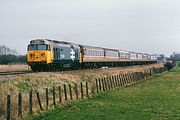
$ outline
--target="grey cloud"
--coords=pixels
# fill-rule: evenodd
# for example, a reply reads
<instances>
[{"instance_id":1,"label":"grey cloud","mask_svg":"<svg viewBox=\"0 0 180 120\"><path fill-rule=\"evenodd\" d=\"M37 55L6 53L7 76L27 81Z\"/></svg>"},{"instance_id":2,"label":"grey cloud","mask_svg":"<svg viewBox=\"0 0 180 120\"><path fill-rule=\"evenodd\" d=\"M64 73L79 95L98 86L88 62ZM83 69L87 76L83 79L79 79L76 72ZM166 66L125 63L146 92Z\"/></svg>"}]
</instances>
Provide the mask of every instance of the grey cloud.
<instances>
[{"instance_id":1,"label":"grey cloud","mask_svg":"<svg viewBox=\"0 0 180 120\"><path fill-rule=\"evenodd\" d=\"M31 39L40 38L63 39L81 44L83 44L113 48L123 49L142 52L155 53L164 53L169 55L174 51L180 51L180 33L180 1L176 0L122 0L93 0L89 1L83 0L35 0L0 0L0 39L1 43L17 49L20 54L26 54L26 46Z\"/></svg>"}]
</instances>

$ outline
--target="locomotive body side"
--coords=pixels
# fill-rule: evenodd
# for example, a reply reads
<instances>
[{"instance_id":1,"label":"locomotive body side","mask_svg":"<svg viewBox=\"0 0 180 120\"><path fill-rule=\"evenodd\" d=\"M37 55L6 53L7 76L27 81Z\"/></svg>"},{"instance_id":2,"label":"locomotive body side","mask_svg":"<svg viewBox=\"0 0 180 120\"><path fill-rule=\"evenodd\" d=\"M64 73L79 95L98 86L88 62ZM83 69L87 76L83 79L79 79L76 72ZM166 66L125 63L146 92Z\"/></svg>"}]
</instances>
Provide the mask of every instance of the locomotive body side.
<instances>
[{"instance_id":1,"label":"locomotive body side","mask_svg":"<svg viewBox=\"0 0 180 120\"><path fill-rule=\"evenodd\" d=\"M62 42L58 42L60 43L56 43L54 47L54 54L55 58L54 60L54 64L59 65L63 65L61 66L62 70L64 68L70 68L77 69L79 67L80 63L80 47L77 45L72 43Z\"/></svg>"}]
</instances>

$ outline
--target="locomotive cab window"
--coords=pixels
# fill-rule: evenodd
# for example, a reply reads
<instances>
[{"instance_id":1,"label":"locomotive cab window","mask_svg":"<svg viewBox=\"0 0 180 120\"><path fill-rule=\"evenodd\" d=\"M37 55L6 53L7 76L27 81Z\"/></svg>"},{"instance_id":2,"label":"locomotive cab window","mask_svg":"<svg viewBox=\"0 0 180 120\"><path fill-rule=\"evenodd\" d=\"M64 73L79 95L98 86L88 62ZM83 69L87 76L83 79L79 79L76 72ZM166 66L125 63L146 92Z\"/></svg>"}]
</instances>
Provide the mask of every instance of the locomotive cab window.
<instances>
[{"instance_id":1,"label":"locomotive cab window","mask_svg":"<svg viewBox=\"0 0 180 120\"><path fill-rule=\"evenodd\" d=\"M29 45L28 47L28 51L33 50L50 50L50 46L48 45L43 44L39 44L37 45Z\"/></svg>"},{"instance_id":2,"label":"locomotive cab window","mask_svg":"<svg viewBox=\"0 0 180 120\"><path fill-rule=\"evenodd\" d=\"M40 45L37 46L37 50L49 50L48 45L42 45L44 44Z\"/></svg>"},{"instance_id":3,"label":"locomotive cab window","mask_svg":"<svg viewBox=\"0 0 180 120\"><path fill-rule=\"evenodd\" d=\"M28 45L28 51L32 50L36 50L36 45Z\"/></svg>"}]
</instances>

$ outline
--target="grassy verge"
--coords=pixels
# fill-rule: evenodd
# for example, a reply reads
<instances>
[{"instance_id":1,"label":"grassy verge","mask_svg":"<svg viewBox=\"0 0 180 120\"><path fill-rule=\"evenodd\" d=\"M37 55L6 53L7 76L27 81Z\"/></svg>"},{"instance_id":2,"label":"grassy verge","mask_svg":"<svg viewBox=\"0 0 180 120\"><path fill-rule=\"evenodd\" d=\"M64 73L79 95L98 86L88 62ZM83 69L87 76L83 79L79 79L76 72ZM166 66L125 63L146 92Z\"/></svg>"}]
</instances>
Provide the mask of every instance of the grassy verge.
<instances>
[{"instance_id":1,"label":"grassy verge","mask_svg":"<svg viewBox=\"0 0 180 120\"><path fill-rule=\"evenodd\" d=\"M56 120L65 120L63 119L76 120L83 119L90 120L110 120L108 119L117 120L121 119L134 120L139 120L150 119L154 120L169 119L179 119L180 117L180 68L175 68L171 72L160 74L162 75L157 75L150 79L146 81L139 83L126 87L96 95L91 98L87 100L79 101L77 102L67 103L62 106L50 111L48 111L28 119Z\"/></svg>"}]
</instances>

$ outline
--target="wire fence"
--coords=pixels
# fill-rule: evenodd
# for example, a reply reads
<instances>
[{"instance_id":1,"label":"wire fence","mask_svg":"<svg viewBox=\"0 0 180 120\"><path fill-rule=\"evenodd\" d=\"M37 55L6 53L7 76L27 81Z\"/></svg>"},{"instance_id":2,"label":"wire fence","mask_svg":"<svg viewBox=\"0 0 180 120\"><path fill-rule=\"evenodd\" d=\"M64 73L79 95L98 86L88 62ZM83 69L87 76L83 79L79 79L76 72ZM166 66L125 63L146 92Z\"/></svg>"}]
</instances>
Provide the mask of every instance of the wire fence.
<instances>
[{"instance_id":1,"label":"wire fence","mask_svg":"<svg viewBox=\"0 0 180 120\"><path fill-rule=\"evenodd\" d=\"M37 91L33 90L29 91L29 93L19 93L17 96L7 95L7 100L6 98L5 103L4 107L1 103L0 110L0 114L2 119L6 119L8 120L27 117L25 116L29 115L33 115L32 114L40 111L47 110L53 108L58 105L68 101L72 101L76 100L85 99L89 98L92 94L96 94L114 89L135 83L140 81L145 80L155 74L159 74L168 70L164 67L160 67L162 68L155 68L144 71L123 74L119 74L106 77L99 78L94 81L96 82L90 82L86 81L78 83L65 84L57 86L53 86L52 88L46 88L42 90Z\"/></svg>"}]
</instances>

